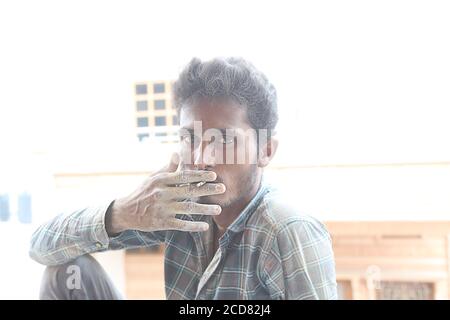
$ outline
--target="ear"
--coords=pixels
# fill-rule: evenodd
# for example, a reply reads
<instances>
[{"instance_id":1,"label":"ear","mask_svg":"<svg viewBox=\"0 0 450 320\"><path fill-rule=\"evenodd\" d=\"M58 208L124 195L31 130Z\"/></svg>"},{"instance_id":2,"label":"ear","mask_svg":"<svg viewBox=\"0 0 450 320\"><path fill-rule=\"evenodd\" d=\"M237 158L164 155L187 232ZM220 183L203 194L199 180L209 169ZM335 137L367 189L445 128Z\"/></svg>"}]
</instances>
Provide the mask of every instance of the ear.
<instances>
[{"instance_id":1,"label":"ear","mask_svg":"<svg viewBox=\"0 0 450 320\"><path fill-rule=\"evenodd\" d=\"M267 142L265 145L260 146L259 151L258 163L258 167L262 168L267 166L275 155L278 145L278 140L274 137L272 136Z\"/></svg>"}]
</instances>

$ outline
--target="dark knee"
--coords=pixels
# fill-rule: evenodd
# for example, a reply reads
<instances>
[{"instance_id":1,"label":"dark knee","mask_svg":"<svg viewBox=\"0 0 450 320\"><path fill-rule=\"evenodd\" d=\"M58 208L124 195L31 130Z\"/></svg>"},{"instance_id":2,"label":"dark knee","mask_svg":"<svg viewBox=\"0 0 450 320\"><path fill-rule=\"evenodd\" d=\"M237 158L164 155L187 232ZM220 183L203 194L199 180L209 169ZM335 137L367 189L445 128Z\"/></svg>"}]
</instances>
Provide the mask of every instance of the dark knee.
<instances>
[{"instance_id":1,"label":"dark knee","mask_svg":"<svg viewBox=\"0 0 450 320\"><path fill-rule=\"evenodd\" d=\"M93 257L88 254L86 254L64 264L46 267L44 274L44 278L48 277L57 278L57 280L64 280L68 275L72 274L77 271L82 271L85 273L89 273L90 270L94 270L100 268L101 268L98 262Z\"/></svg>"},{"instance_id":2,"label":"dark knee","mask_svg":"<svg viewBox=\"0 0 450 320\"><path fill-rule=\"evenodd\" d=\"M41 299L64 299L68 298L68 292L77 288L83 280L84 283L94 281L94 279L102 274L103 270L98 262L91 255L84 255L62 265L49 266L45 269L41 283L40 296Z\"/></svg>"},{"instance_id":3,"label":"dark knee","mask_svg":"<svg viewBox=\"0 0 450 320\"><path fill-rule=\"evenodd\" d=\"M101 269L101 267L97 260L89 254L85 254L85 255L79 257L72 261L65 264L66 267L75 266L79 267L81 270L88 271L91 269Z\"/></svg>"},{"instance_id":4,"label":"dark knee","mask_svg":"<svg viewBox=\"0 0 450 320\"><path fill-rule=\"evenodd\" d=\"M106 273L96 259L89 255L84 255L70 262L57 266L50 266L46 268L41 286L40 299L71 299L80 300L91 299L95 300L106 299L120 299L121 295L116 289Z\"/></svg>"}]
</instances>

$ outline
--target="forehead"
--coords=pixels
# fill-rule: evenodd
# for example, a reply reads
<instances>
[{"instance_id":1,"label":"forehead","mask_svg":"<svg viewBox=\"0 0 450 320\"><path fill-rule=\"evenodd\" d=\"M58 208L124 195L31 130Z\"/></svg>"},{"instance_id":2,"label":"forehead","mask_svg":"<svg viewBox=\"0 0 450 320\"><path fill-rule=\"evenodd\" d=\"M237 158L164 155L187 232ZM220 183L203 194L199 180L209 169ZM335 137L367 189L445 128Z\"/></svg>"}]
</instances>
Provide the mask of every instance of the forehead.
<instances>
[{"instance_id":1,"label":"forehead","mask_svg":"<svg viewBox=\"0 0 450 320\"><path fill-rule=\"evenodd\" d=\"M228 100L197 99L196 101L183 106L180 111L180 126L186 128L194 128L194 121L201 121L203 129L214 128L220 129L224 128L247 129L251 128L247 115L246 109L238 104Z\"/></svg>"}]
</instances>

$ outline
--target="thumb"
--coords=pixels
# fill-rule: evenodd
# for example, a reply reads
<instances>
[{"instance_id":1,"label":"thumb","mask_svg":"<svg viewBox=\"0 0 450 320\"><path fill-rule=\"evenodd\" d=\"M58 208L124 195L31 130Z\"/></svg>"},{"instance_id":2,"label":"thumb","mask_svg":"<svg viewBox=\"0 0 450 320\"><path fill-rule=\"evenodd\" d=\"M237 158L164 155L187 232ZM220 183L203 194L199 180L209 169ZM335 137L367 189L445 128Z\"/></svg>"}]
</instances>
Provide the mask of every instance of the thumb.
<instances>
[{"instance_id":1,"label":"thumb","mask_svg":"<svg viewBox=\"0 0 450 320\"><path fill-rule=\"evenodd\" d=\"M177 171L178 168L180 163L180 157L178 153L176 152L174 152L171 157L171 159L169 165L167 169L168 172L173 172Z\"/></svg>"}]
</instances>

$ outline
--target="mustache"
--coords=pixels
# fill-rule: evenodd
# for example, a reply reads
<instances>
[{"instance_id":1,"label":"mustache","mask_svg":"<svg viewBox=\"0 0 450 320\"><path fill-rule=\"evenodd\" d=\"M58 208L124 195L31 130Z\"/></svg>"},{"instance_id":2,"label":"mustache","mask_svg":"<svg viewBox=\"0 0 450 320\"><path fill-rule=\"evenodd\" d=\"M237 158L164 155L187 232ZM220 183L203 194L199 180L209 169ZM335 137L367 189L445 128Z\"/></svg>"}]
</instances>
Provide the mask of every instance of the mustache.
<instances>
[{"instance_id":1,"label":"mustache","mask_svg":"<svg viewBox=\"0 0 450 320\"><path fill-rule=\"evenodd\" d=\"M218 174L217 177L215 181L213 182L216 183L224 183L224 181Z\"/></svg>"}]
</instances>

